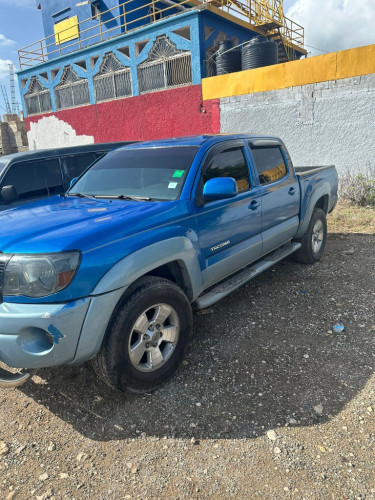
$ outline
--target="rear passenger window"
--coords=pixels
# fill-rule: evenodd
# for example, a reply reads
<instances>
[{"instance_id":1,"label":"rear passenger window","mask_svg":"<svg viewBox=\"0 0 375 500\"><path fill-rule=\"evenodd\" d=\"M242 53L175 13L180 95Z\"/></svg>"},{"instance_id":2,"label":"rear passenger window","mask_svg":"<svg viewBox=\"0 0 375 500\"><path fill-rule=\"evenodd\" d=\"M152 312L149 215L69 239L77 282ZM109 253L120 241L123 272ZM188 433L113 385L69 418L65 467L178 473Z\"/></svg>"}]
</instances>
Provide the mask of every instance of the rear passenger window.
<instances>
[{"instance_id":1,"label":"rear passenger window","mask_svg":"<svg viewBox=\"0 0 375 500\"><path fill-rule=\"evenodd\" d=\"M221 177L230 177L234 178L237 184L238 192L244 192L250 188L249 170L243 153L242 148L232 148L225 151L218 153L211 161L208 167L204 170L203 177L203 186L210 178Z\"/></svg>"},{"instance_id":2,"label":"rear passenger window","mask_svg":"<svg viewBox=\"0 0 375 500\"><path fill-rule=\"evenodd\" d=\"M86 169L90 165L99 157L104 153L89 153L91 154L77 155L69 156L64 159L65 163L68 173L69 181L76 177L79 177Z\"/></svg>"},{"instance_id":3,"label":"rear passenger window","mask_svg":"<svg viewBox=\"0 0 375 500\"><path fill-rule=\"evenodd\" d=\"M283 156L279 147L253 147L252 150L260 183L263 185L275 182L286 176L287 170Z\"/></svg>"},{"instance_id":4,"label":"rear passenger window","mask_svg":"<svg viewBox=\"0 0 375 500\"><path fill-rule=\"evenodd\" d=\"M1 188L10 185L14 186L18 195L19 199L35 198L40 196L44 196L61 193L63 190L63 182L59 159L52 159L50 160L41 160L32 162L18 163L11 166L5 176L1 184Z\"/></svg>"}]
</instances>

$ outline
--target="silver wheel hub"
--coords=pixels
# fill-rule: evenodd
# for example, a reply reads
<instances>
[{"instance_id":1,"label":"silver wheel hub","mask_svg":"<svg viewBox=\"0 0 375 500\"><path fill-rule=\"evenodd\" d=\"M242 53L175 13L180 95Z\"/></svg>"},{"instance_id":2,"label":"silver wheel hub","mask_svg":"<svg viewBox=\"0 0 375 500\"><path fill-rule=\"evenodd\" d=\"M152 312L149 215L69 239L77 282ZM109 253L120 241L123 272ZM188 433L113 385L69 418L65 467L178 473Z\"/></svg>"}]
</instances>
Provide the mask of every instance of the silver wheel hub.
<instances>
[{"instance_id":1,"label":"silver wheel hub","mask_svg":"<svg viewBox=\"0 0 375 500\"><path fill-rule=\"evenodd\" d=\"M323 224L321 220L317 220L314 225L312 235L312 249L313 253L317 254L320 250L322 246L324 237L324 228Z\"/></svg>"},{"instance_id":2,"label":"silver wheel hub","mask_svg":"<svg viewBox=\"0 0 375 500\"><path fill-rule=\"evenodd\" d=\"M177 313L169 304L156 304L143 312L138 318L134 324L129 338L128 349L129 358L133 366L138 370L144 372L152 372L162 367L171 356L175 349L178 340L180 327Z\"/></svg>"}]
</instances>

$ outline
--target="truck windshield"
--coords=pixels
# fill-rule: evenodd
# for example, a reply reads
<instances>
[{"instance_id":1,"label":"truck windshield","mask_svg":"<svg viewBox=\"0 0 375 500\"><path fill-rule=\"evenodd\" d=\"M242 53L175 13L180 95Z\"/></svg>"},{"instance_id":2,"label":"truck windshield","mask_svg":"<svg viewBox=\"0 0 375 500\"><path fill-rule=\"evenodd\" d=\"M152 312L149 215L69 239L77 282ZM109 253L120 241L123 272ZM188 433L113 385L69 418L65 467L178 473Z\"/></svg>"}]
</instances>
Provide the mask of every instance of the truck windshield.
<instances>
[{"instance_id":1,"label":"truck windshield","mask_svg":"<svg viewBox=\"0 0 375 500\"><path fill-rule=\"evenodd\" d=\"M1 163L0 161L0 176L5 169L6 165L5 163Z\"/></svg>"},{"instance_id":2,"label":"truck windshield","mask_svg":"<svg viewBox=\"0 0 375 500\"><path fill-rule=\"evenodd\" d=\"M198 150L196 146L173 146L169 147L126 149L113 151L95 163L77 182L67 194L71 196L88 196L130 198L146 199L168 201L177 199L180 193L190 166Z\"/></svg>"}]
</instances>

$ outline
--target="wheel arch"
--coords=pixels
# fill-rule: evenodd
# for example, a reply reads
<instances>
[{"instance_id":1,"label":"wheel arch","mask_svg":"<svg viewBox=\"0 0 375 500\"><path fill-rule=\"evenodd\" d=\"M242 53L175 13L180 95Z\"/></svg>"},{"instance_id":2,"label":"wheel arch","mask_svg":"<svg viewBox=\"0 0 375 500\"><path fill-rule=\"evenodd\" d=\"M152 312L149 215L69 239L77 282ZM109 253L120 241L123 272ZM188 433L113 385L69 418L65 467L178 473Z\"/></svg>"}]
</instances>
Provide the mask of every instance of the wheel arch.
<instances>
[{"instance_id":1,"label":"wheel arch","mask_svg":"<svg viewBox=\"0 0 375 500\"><path fill-rule=\"evenodd\" d=\"M140 278L148 275L166 278L180 286L191 301L199 294L202 287L202 276L198 259L197 251L192 242L186 237L174 237L142 248L125 257L114 265L102 278L96 286L92 295L98 295L122 288L126 289Z\"/></svg>"},{"instance_id":2,"label":"wheel arch","mask_svg":"<svg viewBox=\"0 0 375 500\"><path fill-rule=\"evenodd\" d=\"M192 303L194 297L193 288L189 274L189 273L184 262L180 260L173 260L155 268L151 270L142 276L153 276L167 279L177 285L182 289Z\"/></svg>"},{"instance_id":3,"label":"wheel arch","mask_svg":"<svg viewBox=\"0 0 375 500\"><path fill-rule=\"evenodd\" d=\"M329 208L331 191L331 187L328 182L324 182L317 187L310 196L303 200L301 208L301 221L295 238L301 238L307 229L312 216L313 212L315 208L321 208L327 215Z\"/></svg>"},{"instance_id":4,"label":"wheel arch","mask_svg":"<svg viewBox=\"0 0 375 500\"><path fill-rule=\"evenodd\" d=\"M329 198L328 194L321 196L317 201L313 209L318 208L322 209L325 213L326 215L328 212L329 202Z\"/></svg>"}]
</instances>

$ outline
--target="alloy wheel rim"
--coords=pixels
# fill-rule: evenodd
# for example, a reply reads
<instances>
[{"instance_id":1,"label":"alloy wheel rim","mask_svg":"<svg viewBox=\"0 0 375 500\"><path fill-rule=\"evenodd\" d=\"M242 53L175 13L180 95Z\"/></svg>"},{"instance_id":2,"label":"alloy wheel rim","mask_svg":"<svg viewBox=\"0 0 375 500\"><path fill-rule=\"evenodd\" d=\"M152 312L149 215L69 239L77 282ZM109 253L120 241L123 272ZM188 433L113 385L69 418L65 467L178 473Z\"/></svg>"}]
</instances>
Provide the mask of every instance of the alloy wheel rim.
<instances>
[{"instance_id":1,"label":"alloy wheel rim","mask_svg":"<svg viewBox=\"0 0 375 500\"><path fill-rule=\"evenodd\" d=\"M169 304L159 303L150 307L143 312L134 323L129 339L128 348L129 359L134 367L141 372L152 372L162 367L170 358L176 347L178 340L180 328L178 316L175 310Z\"/></svg>"},{"instance_id":2,"label":"alloy wheel rim","mask_svg":"<svg viewBox=\"0 0 375 500\"><path fill-rule=\"evenodd\" d=\"M321 220L317 220L314 225L312 235L312 250L314 254L318 254L321 249L323 244L324 234L324 229L323 224Z\"/></svg>"}]
</instances>

